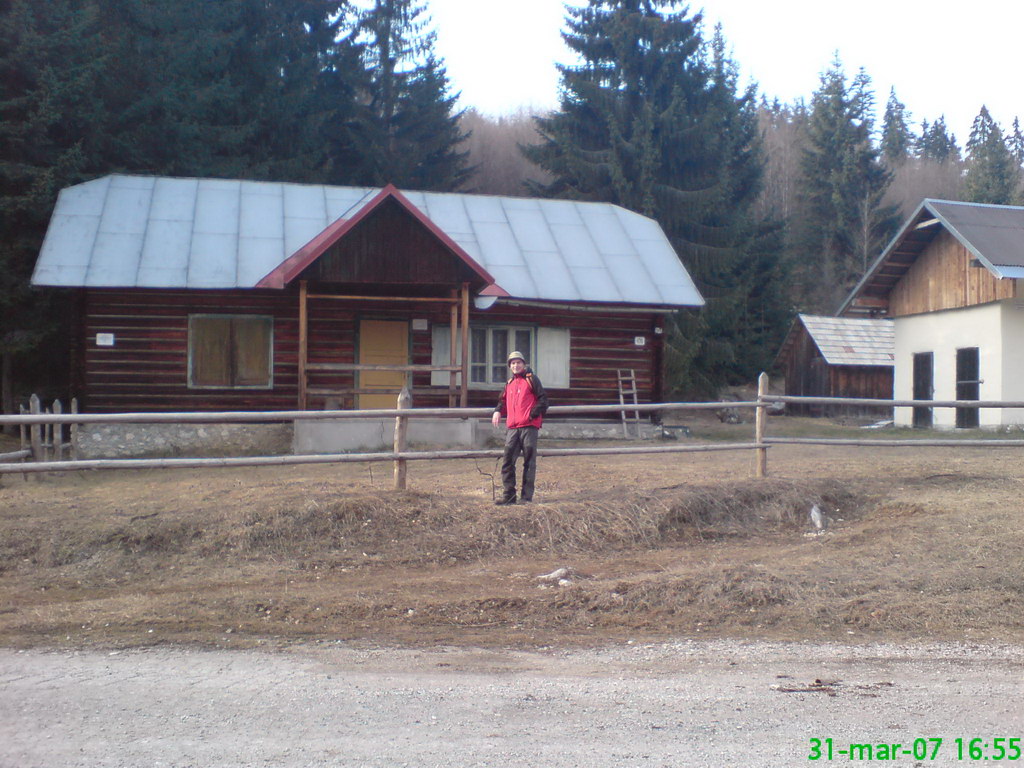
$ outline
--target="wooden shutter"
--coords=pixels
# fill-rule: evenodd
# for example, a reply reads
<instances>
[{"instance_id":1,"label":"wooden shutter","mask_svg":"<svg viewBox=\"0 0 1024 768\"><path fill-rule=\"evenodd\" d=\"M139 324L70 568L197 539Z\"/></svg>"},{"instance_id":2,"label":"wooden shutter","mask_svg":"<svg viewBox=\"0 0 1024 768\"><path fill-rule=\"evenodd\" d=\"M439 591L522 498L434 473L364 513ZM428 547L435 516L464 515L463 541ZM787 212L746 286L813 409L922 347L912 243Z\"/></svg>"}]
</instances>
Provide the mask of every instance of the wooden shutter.
<instances>
[{"instance_id":1,"label":"wooden shutter","mask_svg":"<svg viewBox=\"0 0 1024 768\"><path fill-rule=\"evenodd\" d=\"M189 319L190 386L201 387L231 387L231 328L232 320L230 316L194 316Z\"/></svg>"}]
</instances>

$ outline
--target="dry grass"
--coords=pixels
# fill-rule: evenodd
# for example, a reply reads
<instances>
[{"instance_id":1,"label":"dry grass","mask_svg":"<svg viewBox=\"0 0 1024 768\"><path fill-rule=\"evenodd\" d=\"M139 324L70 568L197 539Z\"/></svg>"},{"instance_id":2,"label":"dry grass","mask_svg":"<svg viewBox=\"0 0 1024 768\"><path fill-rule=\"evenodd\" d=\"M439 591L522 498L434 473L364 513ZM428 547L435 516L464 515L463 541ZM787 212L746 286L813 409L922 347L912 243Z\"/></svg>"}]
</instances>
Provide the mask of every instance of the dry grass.
<instances>
[{"instance_id":1,"label":"dry grass","mask_svg":"<svg viewBox=\"0 0 1024 768\"><path fill-rule=\"evenodd\" d=\"M881 451L790 446L772 448L769 481L748 480L751 457L745 453L548 460L542 465L536 505L495 508L484 468L456 461L411 467L413 492L392 493L382 467L341 467L116 473L55 477L39 483L7 478L0 489L0 642L10 645L114 646L169 642L241 646L299 638L414 643L544 644L687 635L798 638L960 638L1024 640L1020 617L1024 608L1024 524L1018 507L1022 482L1018 450L888 449ZM568 585L545 588L536 577L559 566L571 567L577 575ZM824 535L811 536L806 510L818 503L833 520Z\"/></svg>"}]
</instances>

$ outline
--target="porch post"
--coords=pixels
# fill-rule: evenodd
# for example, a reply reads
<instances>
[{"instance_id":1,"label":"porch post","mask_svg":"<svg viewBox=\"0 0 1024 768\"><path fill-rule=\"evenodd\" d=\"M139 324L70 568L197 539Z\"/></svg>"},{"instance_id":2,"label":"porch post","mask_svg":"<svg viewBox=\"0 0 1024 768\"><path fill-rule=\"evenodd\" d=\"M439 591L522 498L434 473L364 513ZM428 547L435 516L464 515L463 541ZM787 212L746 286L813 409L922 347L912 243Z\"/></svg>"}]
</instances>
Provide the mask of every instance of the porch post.
<instances>
[{"instance_id":1,"label":"porch post","mask_svg":"<svg viewBox=\"0 0 1024 768\"><path fill-rule=\"evenodd\" d=\"M450 365L454 367L456 364L456 345L458 322L457 316L458 312L458 296L457 291L453 289L451 293L452 301L450 307ZM456 372L452 369L449 373L449 382L448 407L455 407L455 382Z\"/></svg>"},{"instance_id":2,"label":"porch post","mask_svg":"<svg viewBox=\"0 0 1024 768\"><path fill-rule=\"evenodd\" d=\"M461 330L462 360L460 401L460 407L466 408L468 403L469 346L469 283L463 282L462 287L462 326Z\"/></svg>"},{"instance_id":3,"label":"porch post","mask_svg":"<svg viewBox=\"0 0 1024 768\"><path fill-rule=\"evenodd\" d=\"M298 401L297 406L299 410L305 410L307 406L307 375L308 349L307 281L301 280L299 288L299 337L298 360Z\"/></svg>"}]
</instances>

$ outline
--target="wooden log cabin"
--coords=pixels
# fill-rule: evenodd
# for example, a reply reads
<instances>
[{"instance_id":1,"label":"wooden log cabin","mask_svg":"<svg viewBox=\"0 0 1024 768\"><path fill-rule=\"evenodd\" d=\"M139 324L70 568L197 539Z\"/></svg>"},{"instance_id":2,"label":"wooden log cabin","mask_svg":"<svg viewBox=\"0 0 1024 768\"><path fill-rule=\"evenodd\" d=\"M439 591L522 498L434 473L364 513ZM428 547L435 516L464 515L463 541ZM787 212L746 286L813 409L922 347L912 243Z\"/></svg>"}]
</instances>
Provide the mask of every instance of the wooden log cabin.
<instances>
[{"instance_id":1,"label":"wooden log cabin","mask_svg":"<svg viewBox=\"0 0 1024 768\"><path fill-rule=\"evenodd\" d=\"M785 380L785 394L791 396L893 399L893 322L889 319L834 317L799 314L794 320L776 358L775 367L782 372ZM892 407L789 403L785 412L796 415L841 417L891 418Z\"/></svg>"},{"instance_id":2,"label":"wooden log cabin","mask_svg":"<svg viewBox=\"0 0 1024 768\"><path fill-rule=\"evenodd\" d=\"M840 307L841 316L890 317L894 323L894 398L900 400L985 400L1024 401L1024 208L925 199ZM1024 409L934 408L895 408L895 423L907 426L951 428L990 427L1024 424Z\"/></svg>"},{"instance_id":3,"label":"wooden log cabin","mask_svg":"<svg viewBox=\"0 0 1024 768\"><path fill-rule=\"evenodd\" d=\"M228 180L112 175L67 188L59 196L33 276L35 286L67 289L78 307L73 367L74 393L91 412L391 408L401 387L411 385L415 406L491 406L506 377L506 355L515 348L525 353L557 404L618 402L618 369L634 370L641 403L662 400L663 325L667 314L704 302L656 221L608 204L456 194Z\"/></svg>"}]
</instances>

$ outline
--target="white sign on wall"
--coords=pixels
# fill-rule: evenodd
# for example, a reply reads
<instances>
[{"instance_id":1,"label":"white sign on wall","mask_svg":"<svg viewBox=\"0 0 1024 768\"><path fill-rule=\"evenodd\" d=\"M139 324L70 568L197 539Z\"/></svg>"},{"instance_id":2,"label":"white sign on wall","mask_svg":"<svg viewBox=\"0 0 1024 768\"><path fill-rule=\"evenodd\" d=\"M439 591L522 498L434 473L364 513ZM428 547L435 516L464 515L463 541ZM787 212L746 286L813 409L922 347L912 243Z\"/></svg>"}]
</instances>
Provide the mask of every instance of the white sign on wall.
<instances>
[{"instance_id":1,"label":"white sign on wall","mask_svg":"<svg viewBox=\"0 0 1024 768\"><path fill-rule=\"evenodd\" d=\"M115 334L111 333L96 333L96 345L103 347L113 347L115 344Z\"/></svg>"}]
</instances>

